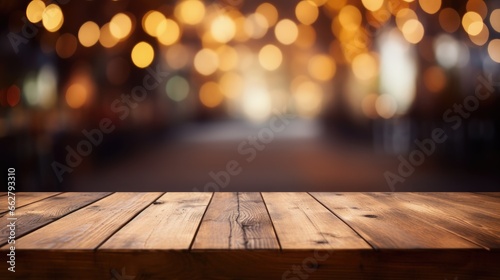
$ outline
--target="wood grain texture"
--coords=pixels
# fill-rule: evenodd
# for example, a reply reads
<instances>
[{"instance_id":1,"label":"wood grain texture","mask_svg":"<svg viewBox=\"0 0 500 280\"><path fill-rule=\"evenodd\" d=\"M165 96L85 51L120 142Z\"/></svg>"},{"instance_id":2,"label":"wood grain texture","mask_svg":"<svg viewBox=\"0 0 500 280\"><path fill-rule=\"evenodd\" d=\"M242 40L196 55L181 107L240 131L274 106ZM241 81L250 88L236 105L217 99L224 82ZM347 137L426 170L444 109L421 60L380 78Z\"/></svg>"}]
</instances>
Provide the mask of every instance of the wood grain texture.
<instances>
[{"instance_id":1,"label":"wood grain texture","mask_svg":"<svg viewBox=\"0 0 500 280\"><path fill-rule=\"evenodd\" d=\"M441 228L432 225L407 213L406 207L401 204L392 204L384 202L366 194L360 193L310 193L317 199L348 224L375 248L386 249L397 249L404 248L408 249L467 248L480 248L479 246ZM391 194L383 193L377 193L381 196Z\"/></svg>"},{"instance_id":2,"label":"wood grain texture","mask_svg":"<svg viewBox=\"0 0 500 280\"><path fill-rule=\"evenodd\" d=\"M77 250L94 249L119 229L137 214L159 197L162 193L115 193L72 213L60 219L56 222L50 224L24 236L17 240L16 244L18 249L58 249Z\"/></svg>"},{"instance_id":3,"label":"wood grain texture","mask_svg":"<svg viewBox=\"0 0 500 280\"><path fill-rule=\"evenodd\" d=\"M379 197L376 199L385 201L391 205L398 204L404 204L407 213L411 213L415 217L433 224L434 226L443 228L467 239L488 249L500 249L500 218L485 213L467 205L467 203L462 203L461 206L456 205L454 200L449 200L442 198L431 199L426 195L407 193L395 193L390 196ZM473 200L469 196L469 201L476 201L480 203L475 196ZM454 203L448 206L449 201Z\"/></svg>"},{"instance_id":4,"label":"wood grain texture","mask_svg":"<svg viewBox=\"0 0 500 280\"><path fill-rule=\"evenodd\" d=\"M258 193L215 193L205 215L195 240L191 249L274 249L279 250L279 245L269 216L260 194Z\"/></svg>"},{"instance_id":5,"label":"wood grain texture","mask_svg":"<svg viewBox=\"0 0 500 280\"><path fill-rule=\"evenodd\" d=\"M273 223L279 241L283 250L288 249L368 249L371 247L355 232L307 193L262 193L263 198Z\"/></svg>"},{"instance_id":6,"label":"wood grain texture","mask_svg":"<svg viewBox=\"0 0 500 280\"><path fill-rule=\"evenodd\" d=\"M103 250L110 249L153 249L164 250L168 249L183 250L188 250L190 246L213 193L167 193L143 211L106 242L99 249Z\"/></svg>"},{"instance_id":7,"label":"wood grain texture","mask_svg":"<svg viewBox=\"0 0 500 280\"><path fill-rule=\"evenodd\" d=\"M55 196L49 197L43 200L30 204L15 211L16 223L17 224L22 226L16 228L16 238L19 238L27 233L39 228L56 220L63 216L98 200L110 194L111 193L75 193L71 192L69 193L65 193ZM9 217L8 213L0 215L0 246L6 244L9 233L7 216Z\"/></svg>"},{"instance_id":8,"label":"wood grain texture","mask_svg":"<svg viewBox=\"0 0 500 280\"><path fill-rule=\"evenodd\" d=\"M103 193L62 193L31 202L18 209L16 252L16 275L4 269L0 270L0 279L79 279L345 279L500 279L500 221L497 210L500 198L490 194L458 193L193 193L117 193L108 195ZM0 219L0 226L6 227L6 223ZM0 228L3 236L7 232Z\"/></svg>"},{"instance_id":9,"label":"wood grain texture","mask_svg":"<svg viewBox=\"0 0 500 280\"><path fill-rule=\"evenodd\" d=\"M15 205L16 209L40 200L60 194L60 192L16 192L14 198L15 196ZM7 212L8 210L7 205L8 207L8 201L6 196L4 199L0 199L0 214Z\"/></svg>"},{"instance_id":10,"label":"wood grain texture","mask_svg":"<svg viewBox=\"0 0 500 280\"><path fill-rule=\"evenodd\" d=\"M496 198L500 198L500 192L478 192L474 194L477 194L489 196Z\"/></svg>"},{"instance_id":11,"label":"wood grain texture","mask_svg":"<svg viewBox=\"0 0 500 280\"><path fill-rule=\"evenodd\" d=\"M442 203L442 207L449 208L457 208L466 211L473 210L475 213L480 212L486 215L493 216L500 218L500 199L495 197L486 196L472 193L463 193L459 192L453 193L432 192L428 193L409 193L407 194L418 195L424 197L427 201L431 202Z\"/></svg>"},{"instance_id":12,"label":"wood grain texture","mask_svg":"<svg viewBox=\"0 0 500 280\"><path fill-rule=\"evenodd\" d=\"M473 279L499 279L500 269L498 263L500 252L491 252L484 250L389 250L385 251L365 250L334 250L330 251L320 250L289 250L281 252L262 250L205 251L191 252L172 250L165 251L145 250L130 252L119 251L107 252L99 250L95 251L81 251L69 252L65 250L42 251L38 250L20 250L16 252L19 260L29 261L29 265L18 265L15 276L19 279L124 279L275 279L286 279L290 280L305 279L440 279L458 280ZM3 268L0 272L0 279L7 279L13 275Z\"/></svg>"}]
</instances>

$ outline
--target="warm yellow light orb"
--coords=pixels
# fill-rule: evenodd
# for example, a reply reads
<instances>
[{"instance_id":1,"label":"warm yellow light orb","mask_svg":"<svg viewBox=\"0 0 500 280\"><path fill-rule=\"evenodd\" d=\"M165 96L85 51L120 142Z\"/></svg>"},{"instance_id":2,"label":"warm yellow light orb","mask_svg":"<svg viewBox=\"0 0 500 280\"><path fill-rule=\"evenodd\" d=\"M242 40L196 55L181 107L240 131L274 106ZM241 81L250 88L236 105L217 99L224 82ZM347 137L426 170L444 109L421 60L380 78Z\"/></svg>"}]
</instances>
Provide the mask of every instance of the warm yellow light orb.
<instances>
[{"instance_id":1,"label":"warm yellow light orb","mask_svg":"<svg viewBox=\"0 0 500 280\"><path fill-rule=\"evenodd\" d=\"M134 64L135 65L140 68L144 68L150 65L152 62L154 58L154 51L153 47L149 44L143 41L138 43L137 43L132 50L131 55L132 60Z\"/></svg>"}]
</instances>

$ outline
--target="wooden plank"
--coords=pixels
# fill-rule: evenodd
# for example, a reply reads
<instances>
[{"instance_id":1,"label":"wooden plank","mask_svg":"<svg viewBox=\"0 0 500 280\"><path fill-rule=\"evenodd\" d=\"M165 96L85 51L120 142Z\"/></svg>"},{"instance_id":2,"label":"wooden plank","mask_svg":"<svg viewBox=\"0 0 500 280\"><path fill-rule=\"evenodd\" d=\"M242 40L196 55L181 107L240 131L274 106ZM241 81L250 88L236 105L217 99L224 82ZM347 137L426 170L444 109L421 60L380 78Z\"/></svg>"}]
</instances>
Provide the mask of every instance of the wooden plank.
<instances>
[{"instance_id":1,"label":"wooden plank","mask_svg":"<svg viewBox=\"0 0 500 280\"><path fill-rule=\"evenodd\" d=\"M117 250L112 252L102 251L32 250L17 250L16 255L19 262L14 275L16 279L195 279L349 279L460 279L499 279L500 271L500 252L470 249L440 250L378 250L334 250L330 251L318 250L283 251L253 250L205 251L191 252L175 250L142 250L130 252ZM11 279L13 274L2 268L0 272L0 279Z\"/></svg>"},{"instance_id":2,"label":"wooden plank","mask_svg":"<svg viewBox=\"0 0 500 280\"><path fill-rule=\"evenodd\" d=\"M309 195L306 193L261 193L269 213L282 249L361 249L359 248L369 249L370 247L359 235Z\"/></svg>"},{"instance_id":3,"label":"wooden plank","mask_svg":"<svg viewBox=\"0 0 500 280\"><path fill-rule=\"evenodd\" d=\"M498 198L500 198L500 192L476 192L476 194L484 195L493 197Z\"/></svg>"},{"instance_id":4,"label":"wooden plank","mask_svg":"<svg viewBox=\"0 0 500 280\"><path fill-rule=\"evenodd\" d=\"M487 214L465 204L458 205L453 204L448 205L449 200L437 198L432 200L429 196L415 193L394 193L391 195L384 195L370 194L376 197L377 200L382 201L394 206L403 205L407 212L420 219L431 223L436 226L443 228L467 239L488 249L500 249L500 218ZM471 200L480 205L475 197L470 197Z\"/></svg>"},{"instance_id":5,"label":"wooden plank","mask_svg":"<svg viewBox=\"0 0 500 280\"><path fill-rule=\"evenodd\" d=\"M21 226L16 227L16 239L34 230L52 222L53 222L63 216L98 200L110 194L111 193L95 193L86 192L80 193L74 192L70 192L47 198L43 200L30 204L15 211L16 224ZM8 213L0 215L0 246L6 244L10 229L6 227L11 222L7 220L8 214Z\"/></svg>"},{"instance_id":6,"label":"wooden plank","mask_svg":"<svg viewBox=\"0 0 500 280\"><path fill-rule=\"evenodd\" d=\"M166 193L121 229L99 248L104 250L109 249L166 249L187 250L191 244L204 214L212 196L212 193L175 193Z\"/></svg>"},{"instance_id":7,"label":"wooden plank","mask_svg":"<svg viewBox=\"0 0 500 280\"><path fill-rule=\"evenodd\" d=\"M15 196L15 203L16 209L35 202L60 194L60 192L16 192L14 198ZM0 214L4 213L8 211L8 202L7 198L3 198L5 199L0 199Z\"/></svg>"},{"instance_id":8,"label":"wooden plank","mask_svg":"<svg viewBox=\"0 0 500 280\"><path fill-rule=\"evenodd\" d=\"M193 244L192 249L280 249L269 215L260 194L254 192L252 193L215 193L202 222Z\"/></svg>"},{"instance_id":9,"label":"wooden plank","mask_svg":"<svg viewBox=\"0 0 500 280\"><path fill-rule=\"evenodd\" d=\"M109 196L64 217L55 222L26 235L16 241L16 248L21 249L94 249L141 211L162 194L160 193L115 193Z\"/></svg>"},{"instance_id":10,"label":"wooden plank","mask_svg":"<svg viewBox=\"0 0 500 280\"><path fill-rule=\"evenodd\" d=\"M479 246L470 242L443 229L432 225L406 213L407 209L399 205L394 205L381 202L374 198L362 193L312 193L312 195L348 224L368 241L374 248L389 249L395 249L402 248L409 249L466 248L479 248Z\"/></svg>"},{"instance_id":11,"label":"wooden plank","mask_svg":"<svg viewBox=\"0 0 500 280\"><path fill-rule=\"evenodd\" d=\"M410 193L412 194L419 195L429 200L439 203L443 203L443 206L454 208L460 208L473 211L476 213L481 212L487 215L495 216L500 219L500 198L491 197L472 193L449 192L445 193L439 192L428 192L424 193L418 192L420 193Z\"/></svg>"}]
</instances>

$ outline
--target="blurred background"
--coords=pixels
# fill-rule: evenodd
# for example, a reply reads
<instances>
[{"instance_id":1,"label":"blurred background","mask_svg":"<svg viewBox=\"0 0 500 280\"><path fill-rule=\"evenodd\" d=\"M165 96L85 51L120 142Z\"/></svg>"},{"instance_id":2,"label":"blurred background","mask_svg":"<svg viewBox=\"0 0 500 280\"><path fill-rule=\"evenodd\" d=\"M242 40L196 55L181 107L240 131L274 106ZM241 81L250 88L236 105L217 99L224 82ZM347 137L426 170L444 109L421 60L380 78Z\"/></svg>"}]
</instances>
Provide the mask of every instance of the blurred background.
<instances>
[{"instance_id":1,"label":"blurred background","mask_svg":"<svg viewBox=\"0 0 500 280\"><path fill-rule=\"evenodd\" d=\"M0 1L0 154L2 171L15 167L18 191L392 191L500 191L500 107L498 95L500 83L500 1L462 0L279 0L275 1L223 0L202 1L112 0Z\"/></svg>"}]
</instances>

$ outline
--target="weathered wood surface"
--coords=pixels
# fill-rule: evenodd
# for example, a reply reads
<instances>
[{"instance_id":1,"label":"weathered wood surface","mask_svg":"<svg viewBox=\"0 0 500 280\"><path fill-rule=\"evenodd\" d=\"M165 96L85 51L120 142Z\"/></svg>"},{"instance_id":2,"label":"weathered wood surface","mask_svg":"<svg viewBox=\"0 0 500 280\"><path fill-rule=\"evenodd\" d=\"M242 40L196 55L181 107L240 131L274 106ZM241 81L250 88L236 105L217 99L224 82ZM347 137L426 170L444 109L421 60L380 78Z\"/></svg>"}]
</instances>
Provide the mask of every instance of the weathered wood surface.
<instances>
[{"instance_id":1,"label":"weathered wood surface","mask_svg":"<svg viewBox=\"0 0 500 280\"><path fill-rule=\"evenodd\" d=\"M31 203L42 200L46 198L60 194L61 193L55 192L17 192L13 194L15 195L11 195L9 199L6 197L0 199L0 213L4 213L8 211L8 205L13 198L15 201L15 209L20 208Z\"/></svg>"},{"instance_id":2,"label":"weathered wood surface","mask_svg":"<svg viewBox=\"0 0 500 280\"><path fill-rule=\"evenodd\" d=\"M169 249L188 250L212 195L211 193L166 193L138 215L131 221L117 232L105 243L99 248L104 249Z\"/></svg>"},{"instance_id":3,"label":"weathered wood surface","mask_svg":"<svg viewBox=\"0 0 500 280\"><path fill-rule=\"evenodd\" d=\"M28 233L54 221L72 212L98 200L108 195L110 193L78 193L65 193L60 195L49 197L45 199L21 208L15 211L16 223L22 225L21 227L17 227L16 236L18 238ZM0 246L6 244L9 231L7 225L11 222L6 218L10 217L9 213L0 214Z\"/></svg>"},{"instance_id":4,"label":"weathered wood surface","mask_svg":"<svg viewBox=\"0 0 500 280\"><path fill-rule=\"evenodd\" d=\"M16 193L19 200L14 216L16 220L16 273L0 270L0 279L262 279L500 279L500 197L495 193L112 193ZM11 244L6 244L10 233L8 213L3 207L0 218L0 243L4 252L9 252ZM7 206L6 196L2 196L2 207Z\"/></svg>"},{"instance_id":5,"label":"weathered wood surface","mask_svg":"<svg viewBox=\"0 0 500 280\"><path fill-rule=\"evenodd\" d=\"M215 193L211 203L203 220L193 245L192 249L274 249L279 250L279 245L273 227L272 222L267 212L266 207L259 193Z\"/></svg>"},{"instance_id":6,"label":"weathered wood surface","mask_svg":"<svg viewBox=\"0 0 500 280\"><path fill-rule=\"evenodd\" d=\"M22 237L18 240L16 248L21 249L65 249L69 250L82 249L88 249L92 250L96 248L103 242L117 231L156 199L161 195L158 193L115 193L107 197L72 213L60 219Z\"/></svg>"}]
</instances>

